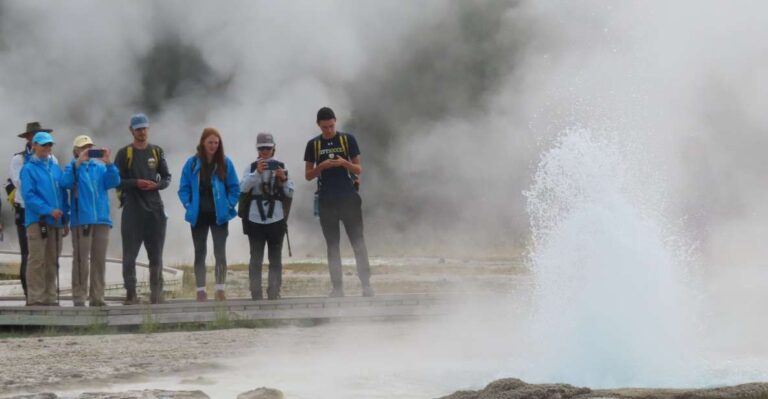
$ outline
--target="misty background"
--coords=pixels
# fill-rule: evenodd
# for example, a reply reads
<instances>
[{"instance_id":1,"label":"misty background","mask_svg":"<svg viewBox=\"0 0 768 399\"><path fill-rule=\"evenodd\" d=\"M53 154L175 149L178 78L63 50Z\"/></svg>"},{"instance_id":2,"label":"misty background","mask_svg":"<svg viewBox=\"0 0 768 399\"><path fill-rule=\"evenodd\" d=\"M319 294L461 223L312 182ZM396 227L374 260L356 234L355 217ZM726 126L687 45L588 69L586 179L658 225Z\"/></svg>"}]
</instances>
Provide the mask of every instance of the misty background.
<instances>
[{"instance_id":1,"label":"misty background","mask_svg":"<svg viewBox=\"0 0 768 399\"><path fill-rule=\"evenodd\" d=\"M324 257L325 249L319 225L312 215L312 194L316 183L303 180L305 142L319 133L314 120L317 109L328 105L336 111L340 130L353 133L360 143L364 170L361 190L368 244L371 255L513 256L521 253L531 239L523 192L528 188L540 156L565 129L578 126L613 132L614 138L632 137L647 154L647 169L663 175L668 201L663 211L679 222L706 265L743 264L764 256L768 214L764 147L768 143L767 6L757 1L728 2L490 1L260 1L4 1L0 1L0 118L5 132L0 138L7 162L0 162L0 174L5 177L10 156L24 147L16 135L32 120L54 130L56 155L63 161L71 159L71 142L76 135L90 134L98 144L117 150L131 141L127 123L132 113L145 111L151 119L150 141L164 147L174 181L163 193L170 224L164 257L169 264L193 260L188 227L176 195L182 162L193 153L204 126L220 129L225 149L240 173L255 157L255 135L266 130L276 135L278 158L286 162L297 187L290 226L294 255ZM231 221L228 251L230 263L247 261L247 241L237 220ZM110 254L120 257L119 210L114 208ZM12 215L4 205L2 219L8 231L12 225ZM14 233L8 232L5 247L14 247ZM352 254L345 239L344 254Z\"/></svg>"}]
</instances>

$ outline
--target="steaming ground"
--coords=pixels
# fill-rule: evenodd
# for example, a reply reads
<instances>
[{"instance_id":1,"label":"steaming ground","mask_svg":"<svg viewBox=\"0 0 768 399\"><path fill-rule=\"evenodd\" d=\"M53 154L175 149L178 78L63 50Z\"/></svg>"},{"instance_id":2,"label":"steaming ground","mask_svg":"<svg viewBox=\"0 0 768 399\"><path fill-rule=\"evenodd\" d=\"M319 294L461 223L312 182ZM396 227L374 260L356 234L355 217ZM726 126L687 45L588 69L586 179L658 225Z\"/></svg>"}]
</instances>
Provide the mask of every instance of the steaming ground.
<instances>
[{"instance_id":1,"label":"steaming ground","mask_svg":"<svg viewBox=\"0 0 768 399\"><path fill-rule=\"evenodd\" d=\"M231 398L238 394L264 385L280 389L290 398L425 398L440 397L461 389L478 389L499 378L516 377L532 383L562 382L583 385L584 370L594 370L592 354L575 355L558 342L549 357L542 357L535 331L536 293L532 277L510 262L508 272L499 273L500 260L489 267L487 262L465 261L466 267L485 271L471 284L447 276L452 285L431 284L433 291L451 295L453 313L446 318L322 324L313 326L121 335L6 338L0 340L0 357L13 366L3 368L0 383L4 395L30 391L54 392L64 397L81 392L108 391L121 392L134 389L202 390L213 398ZM768 380L768 346L761 344L743 352L741 342L717 341L717 345L701 345L697 354L681 366L690 376L667 385L678 387L700 387ZM641 324L647 318L641 313L626 316L639 321L611 336L630 343L636 342L650 330L662 329L666 326ZM734 328L746 321L742 317L719 309L704 320L708 329ZM438 271L421 260L403 263L422 289L426 277ZM552 361L567 364L571 369L559 368L562 378L554 378ZM584 328L597 327L595 338L601 331L601 320L585 320ZM402 285L410 285L407 275L398 274ZM604 388L624 385L598 384ZM648 356L653 357L660 352L650 350ZM562 312L563 319L568 320L568 312ZM612 343L602 342L606 349Z\"/></svg>"},{"instance_id":2,"label":"steaming ground","mask_svg":"<svg viewBox=\"0 0 768 399\"><path fill-rule=\"evenodd\" d=\"M497 372L511 356L502 343L513 331L514 324L507 323L526 307L530 291L530 276L517 260L492 260L412 259L393 260L386 266L374 266L378 292L407 292L417 287L423 292L446 295L454 301L455 312L450 318L401 321L393 320L371 323L334 323L311 327L290 327L202 332L96 336L7 338L0 341L0 356L15 366L0 376L2 392L37 390L68 392L72 390L124 390L147 385L167 389L200 389L214 397L225 398L264 385L278 387L291 397L306 398L339 397L372 397L379 392L382 398L394 394L399 397L427 397L450 393L453 388L504 375ZM300 276L290 272L285 278L288 284L297 279L304 282L312 273L315 279L327 278L327 270L304 267ZM144 381L126 386L125 379ZM486 335L486 328L491 328L499 334ZM487 306L475 307L481 298ZM316 288L304 283L303 288Z\"/></svg>"}]
</instances>

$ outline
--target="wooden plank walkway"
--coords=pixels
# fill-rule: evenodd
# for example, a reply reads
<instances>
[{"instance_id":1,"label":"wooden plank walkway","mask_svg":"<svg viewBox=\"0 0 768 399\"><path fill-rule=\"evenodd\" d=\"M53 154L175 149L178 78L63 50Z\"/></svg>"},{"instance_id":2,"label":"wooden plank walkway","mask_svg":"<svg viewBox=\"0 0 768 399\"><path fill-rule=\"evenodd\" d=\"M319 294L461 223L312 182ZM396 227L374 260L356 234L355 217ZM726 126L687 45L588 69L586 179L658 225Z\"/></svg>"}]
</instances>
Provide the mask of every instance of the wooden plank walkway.
<instances>
[{"instance_id":1,"label":"wooden plank walkway","mask_svg":"<svg viewBox=\"0 0 768 399\"><path fill-rule=\"evenodd\" d=\"M241 299L235 299L222 302L211 301L200 303L189 300L180 300L158 305L150 305L110 306L101 308L75 307L24 306L0 306L0 326L65 326L70 327L96 325L117 326L136 326L146 323L169 324L193 322L210 322L224 319L232 321L263 320L336 319L429 316L444 314L446 307L436 296L425 294L408 294L406 295L382 295L371 298L359 297L330 298L318 297L303 297L256 301Z\"/></svg>"}]
</instances>

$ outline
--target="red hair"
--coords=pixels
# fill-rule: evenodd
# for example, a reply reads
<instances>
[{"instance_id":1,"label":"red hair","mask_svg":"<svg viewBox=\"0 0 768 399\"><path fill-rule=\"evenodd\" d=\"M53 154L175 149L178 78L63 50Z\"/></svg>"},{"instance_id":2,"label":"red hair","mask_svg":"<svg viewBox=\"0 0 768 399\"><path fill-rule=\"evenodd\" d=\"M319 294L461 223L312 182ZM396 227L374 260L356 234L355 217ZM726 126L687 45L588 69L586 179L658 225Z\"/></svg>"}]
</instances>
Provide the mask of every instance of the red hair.
<instances>
[{"instance_id":1,"label":"red hair","mask_svg":"<svg viewBox=\"0 0 768 399\"><path fill-rule=\"evenodd\" d=\"M222 181L226 181L227 171L227 167L225 161L224 154L223 141L218 130L212 127L205 127L202 133L197 148L197 155L204 165L207 160L204 143L207 138L211 136L216 136L219 140L219 145L216 152L213 157L213 161L218 167L217 173Z\"/></svg>"}]
</instances>

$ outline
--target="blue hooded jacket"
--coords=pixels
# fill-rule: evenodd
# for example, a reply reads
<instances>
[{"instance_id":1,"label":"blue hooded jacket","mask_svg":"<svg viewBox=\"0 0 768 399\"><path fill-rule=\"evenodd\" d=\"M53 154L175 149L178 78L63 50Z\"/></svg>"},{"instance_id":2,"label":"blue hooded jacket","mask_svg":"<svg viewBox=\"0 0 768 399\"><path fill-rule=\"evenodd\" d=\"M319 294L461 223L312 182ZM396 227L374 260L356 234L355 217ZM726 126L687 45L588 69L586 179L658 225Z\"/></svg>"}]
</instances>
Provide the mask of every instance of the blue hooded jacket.
<instances>
[{"instance_id":1,"label":"blue hooded jacket","mask_svg":"<svg viewBox=\"0 0 768 399\"><path fill-rule=\"evenodd\" d=\"M69 215L69 208L66 190L60 186L60 180L62 176L61 168L49 158L44 161L33 155L22 168L20 175L22 194L25 201L25 226L29 226L40 221L40 217L44 215L46 224L58 228L62 228L68 223ZM59 209L65 214L57 221L49 214L55 209Z\"/></svg>"},{"instance_id":2,"label":"blue hooded jacket","mask_svg":"<svg viewBox=\"0 0 768 399\"><path fill-rule=\"evenodd\" d=\"M83 225L100 224L112 226L110 212L108 190L117 187L120 182L119 171L114 164L106 165L100 160L91 159L82 163L79 167L75 168L76 160L72 160L66 167L61 180L61 186L70 190L71 216L71 227ZM77 203L75 203L74 189L75 183L75 169L77 172Z\"/></svg>"},{"instance_id":3,"label":"blue hooded jacket","mask_svg":"<svg viewBox=\"0 0 768 399\"><path fill-rule=\"evenodd\" d=\"M226 182L222 181L216 171L217 167L214 163L214 169L211 174L212 180L213 197L216 216L216 222L219 226L234 218L237 214L236 208L240 192L239 181L232 162L229 158L225 156L225 161L227 169ZM185 218L192 226L196 225L199 213L200 201L199 181L202 161L195 155L187 160L183 168L178 191L178 195L182 204L186 208Z\"/></svg>"}]
</instances>

